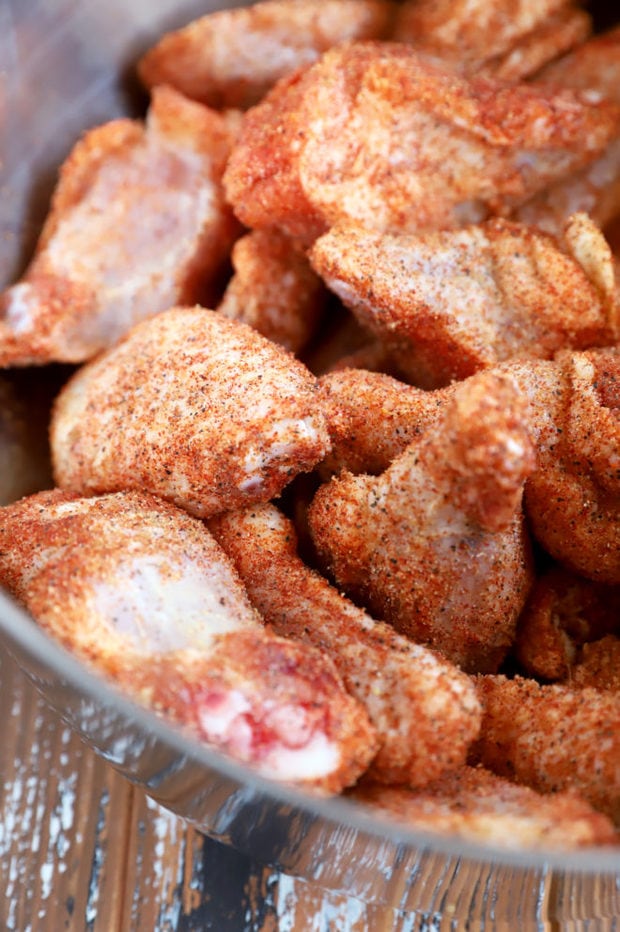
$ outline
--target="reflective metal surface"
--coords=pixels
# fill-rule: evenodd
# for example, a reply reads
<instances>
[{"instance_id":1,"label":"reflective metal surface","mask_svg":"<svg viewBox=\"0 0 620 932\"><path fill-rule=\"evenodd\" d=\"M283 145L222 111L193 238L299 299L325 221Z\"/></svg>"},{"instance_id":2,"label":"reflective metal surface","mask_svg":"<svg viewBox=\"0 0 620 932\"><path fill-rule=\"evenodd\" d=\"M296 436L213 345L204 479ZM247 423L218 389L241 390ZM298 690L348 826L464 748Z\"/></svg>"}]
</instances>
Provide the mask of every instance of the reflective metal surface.
<instances>
[{"instance_id":1,"label":"reflective metal surface","mask_svg":"<svg viewBox=\"0 0 620 932\"><path fill-rule=\"evenodd\" d=\"M399 829L368 815L342 800L316 800L269 782L191 740L113 691L44 635L25 614L0 594L0 633L16 659L51 704L86 741L131 780L143 787L159 802L194 823L210 835L287 872L369 901L427 917L488 915L511 928L539 928L546 919L561 920L578 901L583 919L620 915L616 876L620 870L620 852L600 850L568 855L506 852ZM196 14L223 5L187 0L104 0L4 0L0 5L0 111L2 175L0 186L0 285L11 280L25 263L46 208L56 168L82 129L139 106L131 76L131 62L162 30L183 23Z\"/></svg>"}]
</instances>

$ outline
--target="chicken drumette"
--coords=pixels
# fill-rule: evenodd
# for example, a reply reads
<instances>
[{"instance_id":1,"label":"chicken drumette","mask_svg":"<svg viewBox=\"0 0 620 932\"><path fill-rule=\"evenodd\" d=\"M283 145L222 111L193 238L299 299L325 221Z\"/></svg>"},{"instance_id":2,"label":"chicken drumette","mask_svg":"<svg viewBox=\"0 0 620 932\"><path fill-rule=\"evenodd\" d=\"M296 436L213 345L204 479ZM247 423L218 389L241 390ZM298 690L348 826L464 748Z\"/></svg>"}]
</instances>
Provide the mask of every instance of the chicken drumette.
<instances>
[{"instance_id":1,"label":"chicken drumette","mask_svg":"<svg viewBox=\"0 0 620 932\"><path fill-rule=\"evenodd\" d=\"M378 735L380 749L370 768L377 780L420 786L464 762L469 745L478 732L479 711L466 676L438 655L396 633L390 626L375 621L331 586L325 578L308 568L296 554L296 539L293 524L271 504L239 512L232 512L213 518L208 525L241 576L253 604L276 633L312 644L330 654L349 692L364 704Z\"/></svg>"},{"instance_id":2,"label":"chicken drumette","mask_svg":"<svg viewBox=\"0 0 620 932\"><path fill-rule=\"evenodd\" d=\"M331 661L307 645L292 643L265 630L228 558L200 522L175 507L141 491L84 499L56 490L36 495L0 510L0 581L20 600L44 629L138 700L190 729L202 740L255 767L264 775L334 793L356 780L376 752L375 734L362 706L347 694Z\"/></svg>"},{"instance_id":3,"label":"chicken drumette","mask_svg":"<svg viewBox=\"0 0 620 932\"><path fill-rule=\"evenodd\" d=\"M201 516L274 498L296 474L310 469L328 452L329 440L317 397L316 380L300 362L247 326L199 307L170 309L135 327L124 341L77 372L58 396L50 432L56 480L61 487L86 494L132 488L149 490Z\"/></svg>"},{"instance_id":4,"label":"chicken drumette","mask_svg":"<svg viewBox=\"0 0 620 932\"><path fill-rule=\"evenodd\" d=\"M461 384L443 408L437 420L378 477L343 475L320 489L310 507L308 518L314 542L340 585L405 634L437 649L468 671L496 671L513 641L516 622L531 583L529 551L521 513L522 485L535 466L527 419L527 403L510 377L484 372Z\"/></svg>"}]
</instances>

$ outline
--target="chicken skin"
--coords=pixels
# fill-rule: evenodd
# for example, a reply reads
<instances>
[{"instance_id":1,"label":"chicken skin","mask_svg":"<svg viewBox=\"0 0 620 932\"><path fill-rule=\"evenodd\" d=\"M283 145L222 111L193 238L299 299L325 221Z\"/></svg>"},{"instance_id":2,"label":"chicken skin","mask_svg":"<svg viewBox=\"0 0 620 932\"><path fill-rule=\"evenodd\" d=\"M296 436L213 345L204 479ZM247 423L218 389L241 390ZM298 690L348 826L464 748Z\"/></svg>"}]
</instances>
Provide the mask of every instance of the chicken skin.
<instances>
[{"instance_id":1,"label":"chicken skin","mask_svg":"<svg viewBox=\"0 0 620 932\"><path fill-rule=\"evenodd\" d=\"M556 181L517 210L514 217L524 222L534 224L551 233L559 234L568 216L578 211L586 211L600 227L604 228L620 211L620 140L617 133L599 158L568 177ZM577 90L589 95L592 100L620 102L620 29L615 29L592 38L543 70L535 79L536 85L550 89L565 88Z\"/></svg>"},{"instance_id":2,"label":"chicken skin","mask_svg":"<svg viewBox=\"0 0 620 932\"><path fill-rule=\"evenodd\" d=\"M256 230L240 238L233 247L231 258L235 273L229 283L217 310L229 319L238 320L251 326L261 334L296 354L306 346L316 331L325 303L325 289L321 281L313 271L304 255L289 238L275 231Z\"/></svg>"},{"instance_id":3,"label":"chicken skin","mask_svg":"<svg viewBox=\"0 0 620 932\"><path fill-rule=\"evenodd\" d=\"M566 55L551 63L535 76L535 82L584 90L595 90L606 98L618 101L620 97L620 27L592 37L586 42L582 43Z\"/></svg>"},{"instance_id":4,"label":"chicken skin","mask_svg":"<svg viewBox=\"0 0 620 932\"><path fill-rule=\"evenodd\" d=\"M207 743L257 768L263 775L308 786L324 792L338 792L364 772L376 749L375 734L362 707L346 693L332 663L307 645L291 643L265 631L228 559L200 521L142 491L85 499L56 490L36 495L0 510L0 579L48 633L139 701L188 728Z\"/></svg>"},{"instance_id":5,"label":"chicken skin","mask_svg":"<svg viewBox=\"0 0 620 932\"><path fill-rule=\"evenodd\" d=\"M620 583L620 354L616 348L579 353L563 352L549 368L535 367L530 372L530 402L536 439L538 466L526 483L525 506L532 531L547 552L569 569L592 580L613 585ZM524 370L515 376L523 386L527 376Z\"/></svg>"},{"instance_id":6,"label":"chicken skin","mask_svg":"<svg viewBox=\"0 0 620 932\"><path fill-rule=\"evenodd\" d=\"M213 107L247 108L257 103L279 78L315 61L323 52L335 45L357 39L379 39L387 36L394 12L394 4L388 0L264 0L248 7L219 11L203 16L179 30L165 35L139 62L138 71L143 83L150 88L163 83L171 85L187 96Z\"/></svg>"},{"instance_id":7,"label":"chicken skin","mask_svg":"<svg viewBox=\"0 0 620 932\"><path fill-rule=\"evenodd\" d=\"M406 0L400 5L393 37L398 41L410 43L418 50L438 58L465 74L486 73L508 81L521 80L587 37L591 30L590 17L567 0L474 0Z\"/></svg>"},{"instance_id":8,"label":"chicken skin","mask_svg":"<svg viewBox=\"0 0 620 932\"><path fill-rule=\"evenodd\" d=\"M564 351L551 361L510 361L486 372L513 379L528 400L528 419L537 462L525 485L525 506L533 533L545 549L566 568L593 581L612 586L620 583L620 534L617 462L620 448L617 387L620 382L620 356L614 347L578 353ZM353 472L374 472L387 467L392 458L402 452L421 422L428 424L441 418L446 402L458 388L458 383L427 393L382 376L350 372L340 374L341 382L330 381L322 389L333 449L325 460L324 472L345 468ZM382 429L384 435L373 451L374 434ZM464 381L463 386L480 377L475 375Z\"/></svg>"},{"instance_id":9,"label":"chicken skin","mask_svg":"<svg viewBox=\"0 0 620 932\"><path fill-rule=\"evenodd\" d=\"M565 244L527 226L496 219L456 231L431 232L421 236L381 234L358 227L335 227L316 241L310 253L313 267L358 319L383 344L408 381L426 388L435 388L511 358L551 358L558 349L608 345L619 337L612 253L603 236L585 214L571 219Z\"/></svg>"},{"instance_id":10,"label":"chicken skin","mask_svg":"<svg viewBox=\"0 0 620 932\"><path fill-rule=\"evenodd\" d=\"M428 427L441 417L443 407L456 388L456 383L435 391L427 391L409 385L384 373L351 368L345 368L319 377L319 387L332 448L319 467L322 475L327 477L344 470L355 474L364 473L376 475L387 469L393 460Z\"/></svg>"},{"instance_id":11,"label":"chicken skin","mask_svg":"<svg viewBox=\"0 0 620 932\"><path fill-rule=\"evenodd\" d=\"M599 640L584 644L577 661L571 668L567 680L568 684L575 688L591 687L600 690L607 690L616 693L620 693L620 637L609 634Z\"/></svg>"},{"instance_id":12,"label":"chicken skin","mask_svg":"<svg viewBox=\"0 0 620 932\"><path fill-rule=\"evenodd\" d=\"M418 787L464 762L469 745L478 733L479 712L468 677L437 655L397 634L390 626L376 621L350 602L316 572L308 568L297 555L294 525L271 504L215 517L209 521L210 530L234 564L256 609L277 634L308 643L326 652L332 658L348 691L363 703L377 732L380 748L370 768L375 778L385 783L396 782Z\"/></svg>"},{"instance_id":13,"label":"chicken skin","mask_svg":"<svg viewBox=\"0 0 620 932\"><path fill-rule=\"evenodd\" d=\"M523 484L535 466L527 419L527 403L510 377L484 371L459 386L437 420L378 477L343 475L320 488L307 514L314 543L340 586L357 600L412 639L436 649L467 671L496 671L513 642L516 623L531 584L529 553L521 512Z\"/></svg>"},{"instance_id":14,"label":"chicken skin","mask_svg":"<svg viewBox=\"0 0 620 932\"><path fill-rule=\"evenodd\" d=\"M71 379L57 398L51 426L51 446L56 482L61 487L84 494L142 488L178 504L199 517L274 498L297 473L311 470L326 454L330 443L317 399L316 380L300 362L244 324L228 320L217 313L199 307L170 309L136 326L119 345L82 368Z\"/></svg>"},{"instance_id":15,"label":"chicken skin","mask_svg":"<svg viewBox=\"0 0 620 932\"><path fill-rule=\"evenodd\" d=\"M556 849L569 850L586 846L617 843L618 837L611 821L574 793L568 792L541 795L530 788L512 783L481 767L466 766L443 776L420 790L411 790L404 787L385 787L365 780L347 794L347 798L370 807L376 813L411 829L456 836L504 848L525 849Z\"/></svg>"},{"instance_id":16,"label":"chicken skin","mask_svg":"<svg viewBox=\"0 0 620 932\"><path fill-rule=\"evenodd\" d=\"M221 183L223 169L237 125L236 120L223 116L185 99L168 87L156 88L145 124L122 118L87 132L61 168L60 178L35 256L21 281L6 290L0 298L0 366L28 365L52 361L83 362L114 343L137 322L178 303L192 303L209 290L238 233L238 225L224 201Z\"/></svg>"},{"instance_id":17,"label":"chicken skin","mask_svg":"<svg viewBox=\"0 0 620 932\"><path fill-rule=\"evenodd\" d=\"M552 182L594 161L620 130L620 107L610 102L589 103L588 94L566 90L557 92L525 85L511 86L478 77L468 80L437 65L405 45L393 43L355 43L328 51L315 65L278 83L260 104L247 113L224 176L228 199L243 223L256 228L276 227L309 243L336 223L356 223L372 230L396 233L458 227L485 219L490 214L506 214Z\"/></svg>"},{"instance_id":18,"label":"chicken skin","mask_svg":"<svg viewBox=\"0 0 620 932\"><path fill-rule=\"evenodd\" d=\"M587 650L588 643L620 629L620 587L596 583L556 566L537 578L519 621L515 649L515 656L520 666L529 676L548 681L559 681L572 678L572 669L582 649Z\"/></svg>"},{"instance_id":19,"label":"chicken skin","mask_svg":"<svg viewBox=\"0 0 620 932\"><path fill-rule=\"evenodd\" d=\"M590 688L576 689L567 686L552 684L540 685L536 681L519 677L510 680L503 676L483 676L477 678L477 688L484 710L480 739L472 756L494 772L545 793L567 790L576 791L592 805L612 818L617 825L620 818L620 696Z\"/></svg>"}]
</instances>

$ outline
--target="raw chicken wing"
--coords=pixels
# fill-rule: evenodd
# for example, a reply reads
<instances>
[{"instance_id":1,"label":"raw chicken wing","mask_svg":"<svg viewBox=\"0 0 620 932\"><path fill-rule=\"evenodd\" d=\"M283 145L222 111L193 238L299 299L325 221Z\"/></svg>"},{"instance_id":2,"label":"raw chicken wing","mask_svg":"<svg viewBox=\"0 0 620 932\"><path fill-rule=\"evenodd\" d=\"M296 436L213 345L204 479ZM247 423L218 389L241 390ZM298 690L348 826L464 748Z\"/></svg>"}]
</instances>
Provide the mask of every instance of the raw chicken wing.
<instances>
[{"instance_id":1,"label":"raw chicken wing","mask_svg":"<svg viewBox=\"0 0 620 932\"><path fill-rule=\"evenodd\" d=\"M539 679L554 681L568 679L581 647L609 633L620 630L620 588L596 583L556 566L536 580L518 624L515 655L521 667L530 675Z\"/></svg>"},{"instance_id":2,"label":"raw chicken wing","mask_svg":"<svg viewBox=\"0 0 620 932\"><path fill-rule=\"evenodd\" d=\"M307 567L297 555L294 525L270 504L240 512L232 512L210 519L209 528L234 564L255 607L277 634L314 645L332 657L348 691L363 703L376 730L381 749L370 767L376 780L420 786L465 761L468 746L478 733L479 711L468 677L439 656L397 634L390 626L376 621L340 594L321 576Z\"/></svg>"},{"instance_id":3,"label":"raw chicken wing","mask_svg":"<svg viewBox=\"0 0 620 932\"><path fill-rule=\"evenodd\" d=\"M547 551L557 560L570 569L593 580L614 585L620 584L620 351L611 348L580 353L562 352L544 376L540 368L531 369L530 396L538 459L537 468L526 484L525 505L532 531Z\"/></svg>"},{"instance_id":4,"label":"raw chicken wing","mask_svg":"<svg viewBox=\"0 0 620 932\"><path fill-rule=\"evenodd\" d=\"M371 807L374 812L411 829L456 836L502 848L529 849L543 848L568 850L598 844L612 844L618 841L613 825L607 817L596 811L583 799L573 793L566 792L542 795L527 787L514 784L481 767L465 767L440 778L422 789L415 791L402 787L386 787L365 781L348 793L348 798Z\"/></svg>"},{"instance_id":5,"label":"raw chicken wing","mask_svg":"<svg viewBox=\"0 0 620 932\"><path fill-rule=\"evenodd\" d=\"M190 97L214 107L248 107L258 102L277 80L298 68L311 63L332 46L356 39L378 39L387 35L394 11L392 0L265 0L247 7L218 11L202 17L179 30L165 35L138 63L139 76L148 88L165 82Z\"/></svg>"},{"instance_id":6,"label":"raw chicken wing","mask_svg":"<svg viewBox=\"0 0 620 932\"><path fill-rule=\"evenodd\" d=\"M319 385L332 448L320 466L321 474L325 476L345 470L352 473L378 474L387 469L393 460L428 427L441 417L444 405L454 392L457 383L432 392L414 387L383 373L351 368L347 368L320 376Z\"/></svg>"},{"instance_id":7,"label":"raw chicken wing","mask_svg":"<svg viewBox=\"0 0 620 932\"><path fill-rule=\"evenodd\" d=\"M385 619L413 639L433 647L467 671L496 671L514 640L515 626L531 582L528 546L521 511L523 483L535 465L527 427L527 403L510 377L484 372L463 383L442 410L442 415L378 477L343 475L320 488L307 514L314 542L338 582L352 597L361 599L377 617Z\"/></svg>"},{"instance_id":8,"label":"raw chicken wing","mask_svg":"<svg viewBox=\"0 0 620 932\"><path fill-rule=\"evenodd\" d=\"M610 816L617 824L620 817L620 696L590 688L578 689L553 684L541 685L533 680L516 677L511 680L503 676L484 676L477 679L478 691L484 710L481 734L474 756L485 766L497 773L545 793L567 790L576 791L595 807Z\"/></svg>"},{"instance_id":9,"label":"raw chicken wing","mask_svg":"<svg viewBox=\"0 0 620 932\"><path fill-rule=\"evenodd\" d=\"M276 231L264 231L256 230L242 237L234 245L231 258L235 273L229 283L217 310L226 317L246 323L268 338L297 354L309 341L315 332L325 304L325 290L321 281L311 268L302 251L288 238Z\"/></svg>"},{"instance_id":10,"label":"raw chicken wing","mask_svg":"<svg viewBox=\"0 0 620 932\"><path fill-rule=\"evenodd\" d=\"M394 34L395 40L412 44L416 49L440 59L463 73L485 72L505 80L520 80L588 36L591 28L589 15L564 0L470 0L406 0L399 8Z\"/></svg>"},{"instance_id":11,"label":"raw chicken wing","mask_svg":"<svg viewBox=\"0 0 620 932\"><path fill-rule=\"evenodd\" d=\"M376 750L374 732L362 707L346 693L332 663L307 645L291 643L264 630L231 564L202 523L169 504L142 492L120 493L86 500L57 490L40 494L0 510L0 580L28 609L43 628L141 702L192 730L198 737L273 778L302 784L327 792L337 792L354 781L370 762Z\"/></svg>"},{"instance_id":12,"label":"raw chicken wing","mask_svg":"<svg viewBox=\"0 0 620 932\"><path fill-rule=\"evenodd\" d=\"M573 665L567 678L570 685L574 688L592 687L601 690L608 690L620 695L620 638L613 635L607 635L599 640L584 645L577 662Z\"/></svg>"},{"instance_id":13,"label":"raw chicken wing","mask_svg":"<svg viewBox=\"0 0 620 932\"><path fill-rule=\"evenodd\" d=\"M316 380L300 362L249 327L207 309L174 308L136 326L121 344L77 371L58 397L51 427L51 442L56 481L62 488L86 494L134 488L145 489L173 501L200 517L275 497L297 473L311 470L327 453L329 440L317 398Z\"/></svg>"},{"instance_id":14,"label":"raw chicken wing","mask_svg":"<svg viewBox=\"0 0 620 932\"><path fill-rule=\"evenodd\" d=\"M310 253L313 266L327 284L383 344L409 381L427 388L438 387L509 358L549 358L562 347L584 348L615 342L618 329L612 254L602 235L586 215L570 218L569 231L578 230L565 245L534 229L498 219L457 231L433 232L422 236L381 234L358 227L336 227L316 241ZM579 263L586 248L584 267Z\"/></svg>"},{"instance_id":15,"label":"raw chicken wing","mask_svg":"<svg viewBox=\"0 0 620 932\"><path fill-rule=\"evenodd\" d=\"M568 177L556 181L517 210L514 216L524 222L534 224L551 233L560 234L568 216L578 211L586 211L600 227L604 228L620 211L620 141L618 133L598 159ZM588 94L593 102L608 100L620 103L620 28L594 37L542 71L536 78L536 85L550 89L569 88Z\"/></svg>"},{"instance_id":16,"label":"raw chicken wing","mask_svg":"<svg viewBox=\"0 0 620 932\"><path fill-rule=\"evenodd\" d=\"M51 209L34 258L23 279L0 295L0 366L24 365L51 361L82 362L115 343L134 323L176 304L199 300L214 280L239 229L222 195L221 174L236 129L235 122L184 98L171 89L163 87L155 91L145 125L123 118L87 132L63 166Z\"/></svg>"},{"instance_id":17,"label":"raw chicken wing","mask_svg":"<svg viewBox=\"0 0 620 932\"><path fill-rule=\"evenodd\" d=\"M594 161L620 130L620 107L612 103L590 103L586 93L507 85L478 77L468 80L437 65L405 45L390 43L356 43L329 51L315 65L280 82L261 103L245 115L242 131L224 174L227 195L241 221L250 227L274 227L309 242L338 222L356 223L376 231L405 232L458 227L485 219L488 214L507 213L552 182Z\"/></svg>"}]
</instances>

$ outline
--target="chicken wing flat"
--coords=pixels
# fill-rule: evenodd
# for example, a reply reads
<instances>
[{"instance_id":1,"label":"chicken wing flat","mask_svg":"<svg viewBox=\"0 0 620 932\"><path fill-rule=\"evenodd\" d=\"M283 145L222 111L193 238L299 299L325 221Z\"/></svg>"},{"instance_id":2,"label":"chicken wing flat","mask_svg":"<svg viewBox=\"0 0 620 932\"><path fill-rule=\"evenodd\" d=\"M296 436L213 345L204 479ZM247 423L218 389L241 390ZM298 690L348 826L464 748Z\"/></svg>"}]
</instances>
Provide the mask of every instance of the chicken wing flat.
<instances>
[{"instance_id":1,"label":"chicken wing flat","mask_svg":"<svg viewBox=\"0 0 620 932\"><path fill-rule=\"evenodd\" d=\"M580 226L577 250L571 255L569 246L530 227L499 219L453 231L432 232L419 236L403 234L389 235L350 226L335 227L316 241L310 253L314 268L371 333L382 342L408 380L427 388L435 388L510 358L550 358L560 348L611 344L619 337L612 254L602 235L585 214L572 220ZM607 290L601 289L600 276L606 276ZM585 251L585 268L578 262Z\"/></svg>"},{"instance_id":2,"label":"chicken wing flat","mask_svg":"<svg viewBox=\"0 0 620 932\"><path fill-rule=\"evenodd\" d=\"M542 575L536 581L518 623L515 656L522 669L530 675L548 681L564 680L568 678L582 646L607 634L620 630L620 587L607 586L593 582L556 566Z\"/></svg>"},{"instance_id":3,"label":"chicken wing flat","mask_svg":"<svg viewBox=\"0 0 620 932\"><path fill-rule=\"evenodd\" d=\"M348 691L363 703L377 732L380 748L370 768L376 780L420 786L464 762L470 744L479 731L479 709L467 676L436 654L398 635L390 626L376 621L340 594L321 576L307 567L297 555L294 526L271 504L239 512L232 512L212 518L208 527L234 564L256 609L277 634L306 642L326 652L332 658Z\"/></svg>"},{"instance_id":4,"label":"chicken wing flat","mask_svg":"<svg viewBox=\"0 0 620 932\"><path fill-rule=\"evenodd\" d=\"M277 80L298 68L311 63L332 46L357 39L380 39L387 35L395 10L390 0L265 0L246 8L223 10L207 15L174 32L165 35L138 63L138 72L145 85L151 88L160 84L169 84L187 96L214 107L233 107L246 108L258 102Z\"/></svg>"},{"instance_id":5,"label":"chicken wing flat","mask_svg":"<svg viewBox=\"0 0 620 932\"><path fill-rule=\"evenodd\" d=\"M370 806L375 812L409 828L456 836L504 848L527 849L561 849L566 850L599 844L617 844L618 837L613 825L607 817L593 809L585 800L571 792L541 795L530 788L512 783L481 767L464 767L440 778L422 789L414 791L403 787L387 787L365 781L348 793L348 799Z\"/></svg>"},{"instance_id":6,"label":"chicken wing flat","mask_svg":"<svg viewBox=\"0 0 620 932\"><path fill-rule=\"evenodd\" d=\"M267 231L256 230L240 238L234 245L231 258L235 273L229 283L217 310L230 319L239 320L251 326L265 336L294 353L304 348L316 331L325 303L325 290L321 281L311 268L305 256L292 241L275 230Z\"/></svg>"},{"instance_id":7,"label":"chicken wing flat","mask_svg":"<svg viewBox=\"0 0 620 932\"><path fill-rule=\"evenodd\" d=\"M57 485L83 494L141 488L175 502L199 517L273 498L297 473L309 470L328 452L329 440L322 414L317 405L316 380L300 362L249 327L199 307L171 309L137 325L122 342L78 371L63 389L56 402L51 428L52 455Z\"/></svg>"},{"instance_id":8,"label":"chicken wing flat","mask_svg":"<svg viewBox=\"0 0 620 932\"><path fill-rule=\"evenodd\" d=\"M442 415L378 477L343 475L320 488L307 514L314 542L337 581L350 595L368 605L374 615L387 621L414 640L433 647L467 671L496 671L513 641L516 624L531 582L528 546L521 515L522 484L535 466L526 415L527 403L510 377L484 372L461 384L443 410Z\"/></svg>"},{"instance_id":9,"label":"chicken wing flat","mask_svg":"<svg viewBox=\"0 0 620 932\"><path fill-rule=\"evenodd\" d=\"M200 738L276 779L298 782L329 792L340 790L360 776L376 750L374 732L362 707L347 695L331 662L306 645L290 643L264 630L230 562L203 524L175 507L141 491L84 499L57 490L36 495L0 510L0 579L49 633L140 701L192 729Z\"/></svg>"},{"instance_id":10,"label":"chicken wing flat","mask_svg":"<svg viewBox=\"0 0 620 932\"><path fill-rule=\"evenodd\" d=\"M534 422L538 424L537 431L538 466L526 484L525 506L533 533L552 556L568 568L595 581L615 585L620 584L620 354L616 348L578 353L565 352L559 355L546 381L539 377L541 371L532 372L531 401Z\"/></svg>"},{"instance_id":11,"label":"chicken wing flat","mask_svg":"<svg viewBox=\"0 0 620 932\"><path fill-rule=\"evenodd\" d=\"M398 41L409 43L417 49L442 60L461 72L471 74L482 71L499 76L504 80L520 80L588 36L591 29L590 16L564 0L544 0L538 3L531 0L456 0L407 0L399 8L393 37Z\"/></svg>"},{"instance_id":12,"label":"chicken wing flat","mask_svg":"<svg viewBox=\"0 0 620 932\"><path fill-rule=\"evenodd\" d=\"M484 708L482 729L475 755L483 765L502 776L509 777L538 791L546 793L562 790L574 790L596 808L610 816L616 824L620 818L620 696L590 688L577 689L555 684L540 685L536 681L519 677L510 680L502 676L482 676L477 679L478 692Z\"/></svg>"},{"instance_id":13,"label":"chicken wing flat","mask_svg":"<svg viewBox=\"0 0 620 932\"><path fill-rule=\"evenodd\" d=\"M156 89L145 125L124 118L87 132L63 166L51 209L34 258L23 279L0 296L0 367L51 361L82 362L114 343L137 321L179 303L194 302L215 277L239 229L224 200L220 180L234 131L230 120L180 96L168 87Z\"/></svg>"},{"instance_id":14,"label":"chicken wing flat","mask_svg":"<svg viewBox=\"0 0 620 932\"><path fill-rule=\"evenodd\" d=\"M444 69L404 45L393 43L355 43L328 51L315 65L282 81L244 118L243 129L226 168L225 181L228 198L242 222L251 227L275 227L309 242L338 222L353 222L374 230L393 232L457 227L484 219L490 213L507 213L555 180L591 163L620 131L620 108L611 102L588 103L588 94L566 90L557 92L529 86L511 86L476 77L469 80Z\"/></svg>"},{"instance_id":15,"label":"chicken wing flat","mask_svg":"<svg viewBox=\"0 0 620 932\"><path fill-rule=\"evenodd\" d=\"M441 417L443 406L455 391L455 383L445 388L430 392L409 385L381 372L373 372L361 369L346 368L319 377L319 387L331 443L331 450L320 465L322 475L327 476L344 470L356 474L363 473L375 475L384 471L398 455L428 427Z\"/></svg>"}]
</instances>

